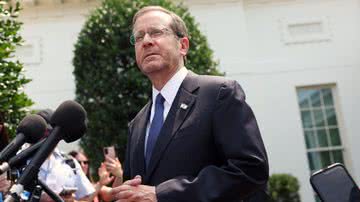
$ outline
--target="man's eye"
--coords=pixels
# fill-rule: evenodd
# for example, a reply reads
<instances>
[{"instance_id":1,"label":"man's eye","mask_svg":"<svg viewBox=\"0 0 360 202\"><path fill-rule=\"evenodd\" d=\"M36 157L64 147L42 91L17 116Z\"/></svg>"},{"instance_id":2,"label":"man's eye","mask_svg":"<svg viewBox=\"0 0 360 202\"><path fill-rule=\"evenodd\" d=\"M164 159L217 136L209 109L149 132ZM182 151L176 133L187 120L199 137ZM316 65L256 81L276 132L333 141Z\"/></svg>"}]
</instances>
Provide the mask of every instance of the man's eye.
<instances>
[{"instance_id":1,"label":"man's eye","mask_svg":"<svg viewBox=\"0 0 360 202\"><path fill-rule=\"evenodd\" d=\"M143 35L138 35L140 36L135 36L135 40L137 41L141 41L144 37Z\"/></svg>"},{"instance_id":2,"label":"man's eye","mask_svg":"<svg viewBox=\"0 0 360 202\"><path fill-rule=\"evenodd\" d=\"M152 30L150 33L151 36L158 36L162 35L163 32L160 30Z\"/></svg>"}]
</instances>

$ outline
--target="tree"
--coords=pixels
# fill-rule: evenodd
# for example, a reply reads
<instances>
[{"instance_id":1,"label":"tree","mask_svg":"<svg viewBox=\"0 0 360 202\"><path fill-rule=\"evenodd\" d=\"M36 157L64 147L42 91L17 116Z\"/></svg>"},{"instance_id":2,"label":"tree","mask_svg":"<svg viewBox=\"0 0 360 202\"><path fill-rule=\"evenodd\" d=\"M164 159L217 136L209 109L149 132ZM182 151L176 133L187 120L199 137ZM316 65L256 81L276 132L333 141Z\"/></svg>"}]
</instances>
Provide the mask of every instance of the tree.
<instances>
[{"instance_id":1,"label":"tree","mask_svg":"<svg viewBox=\"0 0 360 202\"><path fill-rule=\"evenodd\" d=\"M269 180L269 188L270 198L271 198L270 202L300 202L299 189L300 187L297 178L289 174L272 174Z\"/></svg>"},{"instance_id":2,"label":"tree","mask_svg":"<svg viewBox=\"0 0 360 202\"><path fill-rule=\"evenodd\" d=\"M20 9L21 11L20 3L8 0L0 0L0 107L0 121L3 121L6 128L8 129L10 136L14 136L17 125L29 110L28 107L32 105L33 103L23 91L24 85L31 81L30 79L26 79L23 73L23 66L19 61L14 59L14 55L16 47L21 45L22 41L22 38L19 33L22 23L17 20Z\"/></svg>"},{"instance_id":3,"label":"tree","mask_svg":"<svg viewBox=\"0 0 360 202\"><path fill-rule=\"evenodd\" d=\"M127 125L148 100L151 93L151 85L147 78L138 70L135 59L134 47L130 44L129 39L132 31L131 26L132 17L135 12L146 5L160 5L173 11L183 18L188 27L191 38L190 49L187 59L188 60L187 67L197 73L217 75L221 74L216 68L218 63L212 59L213 52L209 47L205 36L201 34L195 21L186 8L181 4L177 5L167 0L105 0L100 7L92 12L81 31L75 46L75 55L73 60L76 89L76 100L84 106L88 113L89 125L88 132L82 139L80 144L85 151L96 163L91 165L96 168L103 159L101 150L103 146L116 144L120 159L123 159L127 135Z\"/></svg>"}]
</instances>

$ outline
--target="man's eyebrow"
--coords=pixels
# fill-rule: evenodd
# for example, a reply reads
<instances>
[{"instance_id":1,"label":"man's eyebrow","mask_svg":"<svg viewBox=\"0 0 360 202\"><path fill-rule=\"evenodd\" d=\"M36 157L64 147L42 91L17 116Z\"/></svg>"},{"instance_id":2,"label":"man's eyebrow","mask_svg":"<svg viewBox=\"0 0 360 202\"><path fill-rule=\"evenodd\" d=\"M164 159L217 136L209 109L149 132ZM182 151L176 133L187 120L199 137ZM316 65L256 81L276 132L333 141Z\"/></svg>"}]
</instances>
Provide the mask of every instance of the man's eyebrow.
<instances>
[{"instance_id":1,"label":"man's eyebrow","mask_svg":"<svg viewBox=\"0 0 360 202\"><path fill-rule=\"evenodd\" d=\"M149 29L157 29L168 28L166 26L162 25L149 25L146 29L146 30ZM140 29L141 30L135 30L134 28L134 32L141 31L145 31Z\"/></svg>"}]
</instances>

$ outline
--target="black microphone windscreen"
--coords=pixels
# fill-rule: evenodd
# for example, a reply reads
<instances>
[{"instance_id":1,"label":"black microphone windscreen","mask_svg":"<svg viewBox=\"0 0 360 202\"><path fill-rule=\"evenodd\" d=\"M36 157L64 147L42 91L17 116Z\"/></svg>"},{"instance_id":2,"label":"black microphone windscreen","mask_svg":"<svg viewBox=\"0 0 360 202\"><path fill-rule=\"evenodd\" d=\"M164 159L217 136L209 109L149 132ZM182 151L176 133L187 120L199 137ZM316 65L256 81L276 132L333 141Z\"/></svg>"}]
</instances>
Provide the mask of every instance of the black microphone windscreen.
<instances>
[{"instance_id":1,"label":"black microphone windscreen","mask_svg":"<svg viewBox=\"0 0 360 202\"><path fill-rule=\"evenodd\" d=\"M30 114L32 115L27 115L19 124L17 128L17 134L22 133L23 133L26 139L26 142L33 144L39 141L43 136L45 132L46 128L46 122L41 116L34 114Z\"/></svg>"},{"instance_id":2,"label":"black microphone windscreen","mask_svg":"<svg viewBox=\"0 0 360 202\"><path fill-rule=\"evenodd\" d=\"M80 138L85 134L87 127L87 115L85 109L78 103L74 101L69 100L64 102L56 109L51 118L51 125L60 127L63 132L63 138L67 143L72 142Z\"/></svg>"},{"instance_id":3,"label":"black microphone windscreen","mask_svg":"<svg viewBox=\"0 0 360 202\"><path fill-rule=\"evenodd\" d=\"M50 124L50 121L53 114L53 110L49 109L46 109L42 110L36 113L39 115L43 118L44 118L47 123Z\"/></svg>"}]
</instances>

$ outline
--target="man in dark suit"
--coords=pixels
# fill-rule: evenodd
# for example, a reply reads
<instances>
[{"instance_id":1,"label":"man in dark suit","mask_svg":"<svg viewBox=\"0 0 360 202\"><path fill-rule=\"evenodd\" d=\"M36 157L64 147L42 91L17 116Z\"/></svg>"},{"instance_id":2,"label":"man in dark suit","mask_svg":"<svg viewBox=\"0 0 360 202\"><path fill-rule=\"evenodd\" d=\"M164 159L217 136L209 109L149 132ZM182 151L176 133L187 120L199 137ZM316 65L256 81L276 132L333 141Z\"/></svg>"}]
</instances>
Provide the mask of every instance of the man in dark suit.
<instances>
[{"instance_id":1,"label":"man in dark suit","mask_svg":"<svg viewBox=\"0 0 360 202\"><path fill-rule=\"evenodd\" d=\"M120 186L113 188L112 193L115 200L126 202L134 201L163 202L194 201L209 202L217 201L226 202L238 202L265 188L268 178L268 163L266 153L254 115L251 109L245 101L245 95L239 84L235 81L226 79L222 77L196 75L185 68L184 62L189 46L189 41L185 24L179 16L161 7L155 6L149 6L138 11L133 20L133 34L131 41L135 46L136 60L140 69L151 81L153 85L153 91L152 98L129 124L129 133L126 158L124 166L124 178L129 180Z\"/></svg>"}]
</instances>

